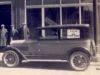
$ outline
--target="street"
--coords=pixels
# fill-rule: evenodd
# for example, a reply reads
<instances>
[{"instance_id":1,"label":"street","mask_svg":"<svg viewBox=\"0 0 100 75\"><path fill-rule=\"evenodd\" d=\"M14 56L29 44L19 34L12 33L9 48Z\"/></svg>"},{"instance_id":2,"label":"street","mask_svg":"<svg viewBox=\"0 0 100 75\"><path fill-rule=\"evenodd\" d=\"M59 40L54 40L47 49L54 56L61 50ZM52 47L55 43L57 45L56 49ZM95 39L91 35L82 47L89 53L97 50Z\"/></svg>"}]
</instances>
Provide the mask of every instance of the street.
<instances>
[{"instance_id":1,"label":"street","mask_svg":"<svg viewBox=\"0 0 100 75\"><path fill-rule=\"evenodd\" d=\"M4 67L2 61L0 63L0 75L100 75L99 72L100 74L100 64L98 63L92 63L87 70L83 71L75 71L69 68L69 65L66 63L51 63L47 62L49 63L45 62L40 63L42 62L34 62L24 63L15 68L10 68Z\"/></svg>"}]
</instances>

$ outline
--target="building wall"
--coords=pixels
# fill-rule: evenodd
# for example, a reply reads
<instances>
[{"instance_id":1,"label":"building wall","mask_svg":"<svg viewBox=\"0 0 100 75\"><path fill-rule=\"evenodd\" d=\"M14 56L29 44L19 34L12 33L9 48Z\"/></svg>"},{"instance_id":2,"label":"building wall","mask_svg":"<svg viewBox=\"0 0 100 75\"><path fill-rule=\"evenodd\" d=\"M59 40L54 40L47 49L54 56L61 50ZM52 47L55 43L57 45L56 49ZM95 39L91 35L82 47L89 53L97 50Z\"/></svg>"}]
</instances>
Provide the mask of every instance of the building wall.
<instances>
[{"instance_id":1,"label":"building wall","mask_svg":"<svg viewBox=\"0 0 100 75\"><path fill-rule=\"evenodd\" d=\"M25 5L24 1L26 0L12 0L12 8L14 20L14 24L16 28L17 26L17 28L21 26L22 26L22 25L25 21L25 16L24 18L25 14L24 15L25 11Z\"/></svg>"}]
</instances>

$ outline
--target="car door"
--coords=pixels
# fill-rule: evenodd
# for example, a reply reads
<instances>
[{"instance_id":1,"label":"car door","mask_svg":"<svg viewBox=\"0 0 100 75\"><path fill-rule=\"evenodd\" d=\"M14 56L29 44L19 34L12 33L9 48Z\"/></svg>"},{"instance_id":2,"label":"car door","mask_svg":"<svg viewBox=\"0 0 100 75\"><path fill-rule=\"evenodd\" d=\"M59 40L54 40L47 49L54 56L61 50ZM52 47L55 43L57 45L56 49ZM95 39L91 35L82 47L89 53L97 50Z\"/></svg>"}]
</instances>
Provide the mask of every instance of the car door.
<instances>
[{"instance_id":1,"label":"car door","mask_svg":"<svg viewBox=\"0 0 100 75\"><path fill-rule=\"evenodd\" d=\"M60 41L58 40L40 40L39 43L40 50L41 58L46 59L56 59L60 57L61 51Z\"/></svg>"},{"instance_id":2,"label":"car door","mask_svg":"<svg viewBox=\"0 0 100 75\"><path fill-rule=\"evenodd\" d=\"M37 39L38 38L40 34L37 30L38 29L36 28L41 26L41 8L30 8L32 9L28 8L27 11L27 23L29 30L29 37L27 41L27 42L29 49L30 53L30 57L34 58L35 56L35 58L39 56L40 55L39 51L40 53L39 44L39 43Z\"/></svg>"},{"instance_id":3,"label":"car door","mask_svg":"<svg viewBox=\"0 0 100 75\"><path fill-rule=\"evenodd\" d=\"M38 57L40 54L39 44L37 40L29 40L27 41L28 47L28 51L30 54L29 53L30 58L33 58L31 59Z\"/></svg>"}]
</instances>

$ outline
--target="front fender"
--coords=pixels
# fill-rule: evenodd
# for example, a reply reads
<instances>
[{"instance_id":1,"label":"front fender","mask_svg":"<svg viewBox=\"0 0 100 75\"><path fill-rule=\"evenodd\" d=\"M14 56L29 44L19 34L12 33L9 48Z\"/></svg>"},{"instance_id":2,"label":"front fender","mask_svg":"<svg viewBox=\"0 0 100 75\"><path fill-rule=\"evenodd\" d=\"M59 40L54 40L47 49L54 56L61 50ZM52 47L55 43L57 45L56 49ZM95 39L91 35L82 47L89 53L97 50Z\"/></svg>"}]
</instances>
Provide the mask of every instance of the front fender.
<instances>
[{"instance_id":1,"label":"front fender","mask_svg":"<svg viewBox=\"0 0 100 75\"><path fill-rule=\"evenodd\" d=\"M25 59L27 59L23 53L18 49L14 47L4 47L3 49L2 47L2 52L3 54L6 50L7 51L11 50L16 52L20 55Z\"/></svg>"}]
</instances>

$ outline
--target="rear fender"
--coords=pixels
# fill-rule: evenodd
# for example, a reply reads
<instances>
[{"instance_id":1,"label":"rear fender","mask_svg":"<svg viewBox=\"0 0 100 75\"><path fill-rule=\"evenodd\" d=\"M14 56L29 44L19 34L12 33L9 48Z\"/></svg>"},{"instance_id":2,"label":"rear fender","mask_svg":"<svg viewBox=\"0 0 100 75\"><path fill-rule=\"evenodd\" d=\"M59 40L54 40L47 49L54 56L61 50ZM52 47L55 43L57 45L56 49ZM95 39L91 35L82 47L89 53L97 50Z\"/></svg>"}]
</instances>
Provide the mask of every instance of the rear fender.
<instances>
[{"instance_id":1,"label":"rear fender","mask_svg":"<svg viewBox=\"0 0 100 75\"><path fill-rule=\"evenodd\" d=\"M85 53L90 57L91 57L91 53L85 48L79 47L75 47L77 48L74 48L68 51L67 56L69 57L66 59L69 59L70 55L75 52L80 51Z\"/></svg>"}]
</instances>

